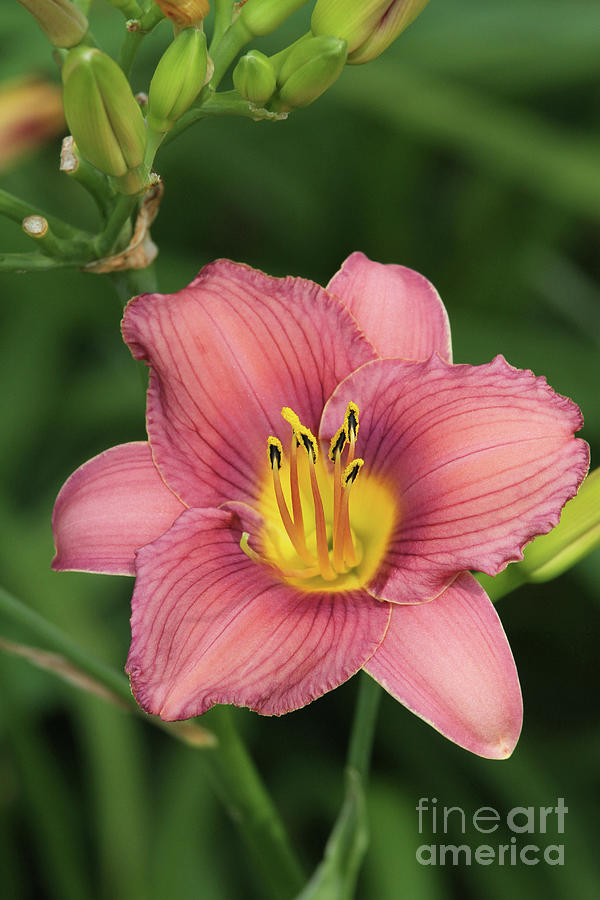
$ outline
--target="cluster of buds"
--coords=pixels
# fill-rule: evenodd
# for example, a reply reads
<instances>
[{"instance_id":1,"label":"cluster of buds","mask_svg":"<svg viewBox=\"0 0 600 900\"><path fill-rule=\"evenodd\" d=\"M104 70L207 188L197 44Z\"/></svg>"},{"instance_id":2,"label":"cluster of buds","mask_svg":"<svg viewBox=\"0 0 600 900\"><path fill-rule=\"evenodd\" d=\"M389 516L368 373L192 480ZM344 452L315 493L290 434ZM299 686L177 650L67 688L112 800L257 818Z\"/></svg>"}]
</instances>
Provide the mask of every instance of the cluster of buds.
<instances>
[{"instance_id":1,"label":"cluster of buds","mask_svg":"<svg viewBox=\"0 0 600 900\"><path fill-rule=\"evenodd\" d=\"M234 85L243 98L261 107L268 103L270 109L285 112L295 108L307 106L324 93L342 72L347 57L346 42L330 36L318 36L307 35L288 48L270 59L255 49L240 59L233 73Z\"/></svg>"},{"instance_id":2,"label":"cluster of buds","mask_svg":"<svg viewBox=\"0 0 600 900\"><path fill-rule=\"evenodd\" d=\"M154 153L164 136L195 101L213 72L201 23L210 8L209 0L156 0L158 8L173 22L175 37L160 60L150 84L146 120L122 70L112 58L97 48L88 34L87 18L71 0L19 0L34 16L52 43L62 51L65 114L80 155L105 175L109 176L118 192L137 194L146 186ZM380 54L420 12L428 0L316 0L309 33L270 58L255 48L240 59L233 73L234 86L243 99L277 114L313 103L340 75L346 63L363 63ZM226 48L215 66L214 86L243 45L254 38L269 34L305 4L308 0L240 0L232 6L231 24L216 43L216 54L221 46ZM124 12L140 8L137 0L109 0Z\"/></svg>"},{"instance_id":3,"label":"cluster of buds","mask_svg":"<svg viewBox=\"0 0 600 900\"><path fill-rule=\"evenodd\" d=\"M367 62L380 55L419 14L429 0L317 0L311 19L311 31L292 46L269 58L259 51L252 50L240 59L234 71L234 85L242 97L258 106L266 106L273 111L286 111L312 103L336 80L346 63L357 64ZM241 4L233 27L242 29L245 40L270 33L307 0L247 0Z\"/></svg>"}]
</instances>

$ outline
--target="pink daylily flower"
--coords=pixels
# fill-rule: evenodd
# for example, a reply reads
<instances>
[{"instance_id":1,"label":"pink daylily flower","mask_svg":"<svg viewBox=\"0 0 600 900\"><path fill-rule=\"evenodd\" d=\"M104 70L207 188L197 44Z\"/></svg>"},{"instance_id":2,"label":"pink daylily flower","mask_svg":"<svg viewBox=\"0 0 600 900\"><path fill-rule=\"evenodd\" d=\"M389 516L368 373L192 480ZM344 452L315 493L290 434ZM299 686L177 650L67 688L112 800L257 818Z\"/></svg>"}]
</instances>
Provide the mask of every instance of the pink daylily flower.
<instances>
[{"instance_id":1,"label":"pink daylily flower","mask_svg":"<svg viewBox=\"0 0 600 900\"><path fill-rule=\"evenodd\" d=\"M438 294L425 278L402 266L377 264L354 252L325 289L301 278L276 279L230 261L209 264L188 287L173 295L142 295L128 303L122 332L135 358L150 366L147 414L148 441L115 446L86 463L69 478L56 500L53 523L57 551L53 568L136 575L132 604L132 643L126 667L135 697L144 709L169 721L199 715L218 702L278 715L303 706L364 669L398 700L457 744L487 758L504 758L512 753L522 726L522 703L516 668L497 612L469 569L495 574L521 556L524 544L557 524L563 504L575 494L588 469L588 445L573 436L583 423L578 408L528 371L515 370L500 356L484 366L452 365L448 318Z\"/></svg>"}]
</instances>

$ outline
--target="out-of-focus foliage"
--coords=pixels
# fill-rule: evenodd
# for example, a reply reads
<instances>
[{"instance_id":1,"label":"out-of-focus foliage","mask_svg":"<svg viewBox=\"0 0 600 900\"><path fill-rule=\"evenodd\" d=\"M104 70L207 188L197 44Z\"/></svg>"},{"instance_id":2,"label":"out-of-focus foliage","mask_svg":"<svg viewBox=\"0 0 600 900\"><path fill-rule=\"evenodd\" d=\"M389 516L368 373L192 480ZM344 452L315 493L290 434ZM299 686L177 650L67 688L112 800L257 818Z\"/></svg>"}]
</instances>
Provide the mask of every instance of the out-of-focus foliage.
<instances>
[{"instance_id":1,"label":"out-of-focus foliage","mask_svg":"<svg viewBox=\"0 0 600 900\"><path fill-rule=\"evenodd\" d=\"M277 124L223 119L200 123L165 150L158 163L167 191L152 234L161 249L157 265L161 291L177 290L214 256L229 256L277 274L301 274L325 283L352 249L417 268L437 285L451 315L456 361L483 362L501 351L512 364L531 368L581 405L586 419L584 435L598 451L600 440L598 362L600 339L600 8L595 0L434 0L396 45L369 66L351 67L315 105ZM597 692L600 561L598 553L555 582L522 588L499 605L521 675L526 711L524 733L513 758L503 764L474 758L447 742L386 696L382 704L370 794L372 845L358 889L361 900L563 899L591 900L599 894L597 836L600 738ZM193 752L96 698L84 696L19 659L0 657L0 861L2 896L8 900L161 900L171 897L207 900L261 900L237 836L210 792ZM117 442L144 438L144 392L139 372L119 338L120 305L105 277L58 270L44 275L2 276L0 348L2 413L0 516L0 566L4 585L107 661L121 668L128 648L130 580L51 572L50 514L57 489L79 463ZM315 866L343 795L342 766L356 688L354 681L303 711L272 721L242 710L236 715L308 865ZM422 867L415 860L416 848L435 839L418 833L416 804L421 796L474 812L478 807L553 806L562 795L566 804L565 865ZM58 142L6 175L3 186L61 215L67 208L84 227L93 222L94 210L77 186L57 172ZM53 72L47 41L16 3L3 10L0 28L0 77ZM145 89L165 41L163 24L146 44L133 74L134 90ZM269 55L294 36L309 7L256 47ZM97 3L95 35L107 47L122 19ZM486 836L453 829L447 843L510 843L510 831ZM0 242L6 250L29 249L15 225L0 220ZM31 636L4 622L6 636L26 642ZM530 836L540 846L559 840L550 833Z\"/></svg>"}]
</instances>

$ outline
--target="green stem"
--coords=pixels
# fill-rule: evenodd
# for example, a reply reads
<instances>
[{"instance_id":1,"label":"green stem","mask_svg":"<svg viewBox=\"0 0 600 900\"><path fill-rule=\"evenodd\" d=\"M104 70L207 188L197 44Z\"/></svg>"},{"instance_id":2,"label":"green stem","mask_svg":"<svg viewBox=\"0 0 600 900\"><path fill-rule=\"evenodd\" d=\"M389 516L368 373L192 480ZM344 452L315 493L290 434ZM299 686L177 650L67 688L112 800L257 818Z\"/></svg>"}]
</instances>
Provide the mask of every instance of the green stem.
<instances>
[{"instance_id":1,"label":"green stem","mask_svg":"<svg viewBox=\"0 0 600 900\"><path fill-rule=\"evenodd\" d=\"M378 684L363 671L360 675L359 693L354 717L345 773L345 790L343 803L324 850L323 858L297 900L349 900L353 897L360 867L368 846L369 832L365 794L377 713L382 692Z\"/></svg>"},{"instance_id":2,"label":"green stem","mask_svg":"<svg viewBox=\"0 0 600 900\"><path fill-rule=\"evenodd\" d=\"M252 36L239 19L226 30L219 40L211 45L210 55L214 64L214 72L210 83L213 89L217 88L231 64L245 44L250 41Z\"/></svg>"},{"instance_id":3,"label":"green stem","mask_svg":"<svg viewBox=\"0 0 600 900\"><path fill-rule=\"evenodd\" d=\"M139 25L138 30L127 30L122 44L119 56L119 65L128 78L132 68L138 51L145 36L164 18L164 14L160 8L152 3L152 7L145 13L138 18L132 20Z\"/></svg>"},{"instance_id":4,"label":"green stem","mask_svg":"<svg viewBox=\"0 0 600 900\"><path fill-rule=\"evenodd\" d=\"M45 233L41 234L24 227L23 231L29 238L37 244L43 254L57 260L79 264L84 264L92 258L92 253L90 241L71 239L64 239L57 237L48 225Z\"/></svg>"},{"instance_id":5,"label":"green stem","mask_svg":"<svg viewBox=\"0 0 600 900\"><path fill-rule=\"evenodd\" d=\"M141 31L127 31L123 41L119 55L119 66L127 77L129 77L136 56L145 34Z\"/></svg>"},{"instance_id":6,"label":"green stem","mask_svg":"<svg viewBox=\"0 0 600 900\"><path fill-rule=\"evenodd\" d=\"M9 272L24 273L30 271L42 271L56 268L71 267L76 267L78 263L71 260L57 259L38 253L11 253L7 254L0 254L0 272Z\"/></svg>"},{"instance_id":7,"label":"green stem","mask_svg":"<svg viewBox=\"0 0 600 900\"><path fill-rule=\"evenodd\" d=\"M288 114L275 112L258 107L242 98L236 90L215 93L208 92L200 104L194 106L179 119L165 137L163 145L167 145L184 131L197 122L205 118L231 115L249 118L256 122L264 120L269 121L282 121L286 119Z\"/></svg>"},{"instance_id":8,"label":"green stem","mask_svg":"<svg viewBox=\"0 0 600 900\"><path fill-rule=\"evenodd\" d=\"M48 214L4 190L0 189L0 214L20 224L21 224L24 218L34 215L43 216L48 222L51 228L59 235L66 238L85 237L84 233L74 228L67 223L56 217Z\"/></svg>"},{"instance_id":9,"label":"green stem","mask_svg":"<svg viewBox=\"0 0 600 900\"><path fill-rule=\"evenodd\" d=\"M157 132L150 128L147 130L147 138L145 155L144 160L144 166L147 170L149 174L151 171L156 153L165 138L165 132Z\"/></svg>"},{"instance_id":10,"label":"green stem","mask_svg":"<svg viewBox=\"0 0 600 900\"><path fill-rule=\"evenodd\" d=\"M216 46L232 23L233 11L233 0L215 0L214 7L215 5L214 27L209 52L212 58L212 50Z\"/></svg>"},{"instance_id":11,"label":"green stem","mask_svg":"<svg viewBox=\"0 0 600 900\"><path fill-rule=\"evenodd\" d=\"M129 705L134 704L127 680L121 673L96 660L76 644L59 628L32 609L8 593L4 588L0 587L0 613L17 622L33 633L52 649L65 657L77 667L103 685L112 693Z\"/></svg>"},{"instance_id":12,"label":"green stem","mask_svg":"<svg viewBox=\"0 0 600 900\"><path fill-rule=\"evenodd\" d=\"M157 6L153 1L147 13L146 11L140 20L141 31L146 34L153 30L155 26L159 24L165 17L165 15L159 6Z\"/></svg>"},{"instance_id":13,"label":"green stem","mask_svg":"<svg viewBox=\"0 0 600 900\"><path fill-rule=\"evenodd\" d=\"M148 717L135 703L125 676L92 657L59 628L32 609L26 606L0 587L0 613L21 625L37 636L47 647L63 656L77 668L107 689L117 700L139 714L143 719L192 745L203 746L203 751L199 757L233 820L240 831L275 900L294 897L304 881L301 869L289 844L281 821L257 770L233 725L230 710L225 707L217 707L209 712L203 722L217 735L218 745L214 749L201 738L207 733L190 722L166 723L154 717Z\"/></svg>"},{"instance_id":14,"label":"green stem","mask_svg":"<svg viewBox=\"0 0 600 900\"><path fill-rule=\"evenodd\" d=\"M117 198L112 211L108 219L104 230L98 236L95 243L96 257L101 259L109 254L118 240L125 225L130 218L134 211L138 202L138 195L120 194Z\"/></svg>"},{"instance_id":15,"label":"green stem","mask_svg":"<svg viewBox=\"0 0 600 900\"><path fill-rule=\"evenodd\" d=\"M217 734L218 746L203 753L199 759L209 772L217 793L243 836L252 858L262 876L264 889L268 889L274 900L287 900L296 896L305 881L305 876L288 840L279 816L252 760L234 727L231 710L227 707L218 706L206 714L208 728Z\"/></svg>"},{"instance_id":16,"label":"green stem","mask_svg":"<svg viewBox=\"0 0 600 900\"><path fill-rule=\"evenodd\" d=\"M347 760L347 765L357 771L364 782L368 776L377 715L382 694L381 686L365 672L360 672L359 694L353 722Z\"/></svg>"},{"instance_id":17,"label":"green stem","mask_svg":"<svg viewBox=\"0 0 600 900\"><path fill-rule=\"evenodd\" d=\"M114 287L121 300L124 305L134 296L144 293L155 293L158 289L155 267L152 263L151 265L143 269L133 270L111 273L110 277ZM146 387L146 376L147 370L144 366L144 384Z\"/></svg>"},{"instance_id":18,"label":"green stem","mask_svg":"<svg viewBox=\"0 0 600 900\"><path fill-rule=\"evenodd\" d=\"M72 170L63 170L68 177L73 179L81 185L90 195L96 204L101 215L106 219L113 207L114 203L115 192L107 177L77 154L77 167Z\"/></svg>"}]
</instances>

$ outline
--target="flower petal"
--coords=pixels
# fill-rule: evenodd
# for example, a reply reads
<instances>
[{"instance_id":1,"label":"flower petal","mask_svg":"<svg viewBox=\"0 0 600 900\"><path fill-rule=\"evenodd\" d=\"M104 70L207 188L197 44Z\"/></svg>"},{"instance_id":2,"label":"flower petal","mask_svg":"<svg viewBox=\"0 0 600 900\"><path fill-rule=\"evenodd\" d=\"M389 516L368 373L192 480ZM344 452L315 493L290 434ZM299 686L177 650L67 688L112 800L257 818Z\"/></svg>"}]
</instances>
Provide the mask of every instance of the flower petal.
<instances>
[{"instance_id":1,"label":"flower petal","mask_svg":"<svg viewBox=\"0 0 600 900\"><path fill-rule=\"evenodd\" d=\"M164 533L184 510L184 506L162 481L152 458L149 445L145 442L133 442L114 447L89 460L72 474L59 492L53 512L53 531L57 553L52 564L54 570L74 570L112 574L135 574L134 551Z\"/></svg>"},{"instance_id":2,"label":"flower petal","mask_svg":"<svg viewBox=\"0 0 600 900\"><path fill-rule=\"evenodd\" d=\"M429 603L412 606L394 606L387 635L381 646L364 667L394 697L458 745L486 758L506 758L512 753L520 733L523 715L521 694L515 664L500 620L489 598L470 574L464 572L444 593Z\"/></svg>"},{"instance_id":3,"label":"flower petal","mask_svg":"<svg viewBox=\"0 0 600 900\"><path fill-rule=\"evenodd\" d=\"M330 439L349 399L359 404L361 421L356 452L366 460L360 478L373 474L388 483L398 500L399 520L385 561L368 589L376 596L392 602L415 603L437 596L461 570L477 569L494 576L509 562L522 558L522 547L536 535L548 532L559 520L561 508L576 492L588 468L588 445L572 436L583 424L576 404L552 391L544 379L509 366L501 356L485 366L450 366L434 356L429 361L412 363L390 359L371 362L347 378L338 388L324 409L321 438Z\"/></svg>"},{"instance_id":4,"label":"flower petal","mask_svg":"<svg viewBox=\"0 0 600 900\"><path fill-rule=\"evenodd\" d=\"M452 361L450 326L446 310L434 286L425 277L410 269L396 264L381 264L370 260L361 252L352 253L329 283L327 289L341 299L356 319L367 337L382 357L398 357L406 359L424 360L436 352L448 362Z\"/></svg>"},{"instance_id":5,"label":"flower petal","mask_svg":"<svg viewBox=\"0 0 600 900\"><path fill-rule=\"evenodd\" d=\"M249 559L239 547L241 534L236 516L227 510L191 509L183 514L168 533L137 553L137 579L133 597L132 644L127 664L134 695L143 708L169 721L199 715L218 702L250 707L264 714L279 714L300 708L352 676L377 649L386 631L391 607L362 592L307 594L280 583L267 568Z\"/></svg>"},{"instance_id":6,"label":"flower petal","mask_svg":"<svg viewBox=\"0 0 600 900\"><path fill-rule=\"evenodd\" d=\"M145 359L152 368L148 400L147 424L154 457L166 481L189 506L217 506L228 499L257 499L260 489L256 474L265 468L267 438L271 433L288 439L289 429L280 416L282 406L290 406L315 433L324 403L338 382L360 364L374 357L374 352L343 305L317 285L302 279L278 279L225 260L208 265L188 287L174 295L144 295L130 301L123 320L123 334L135 357Z\"/></svg>"}]
</instances>

